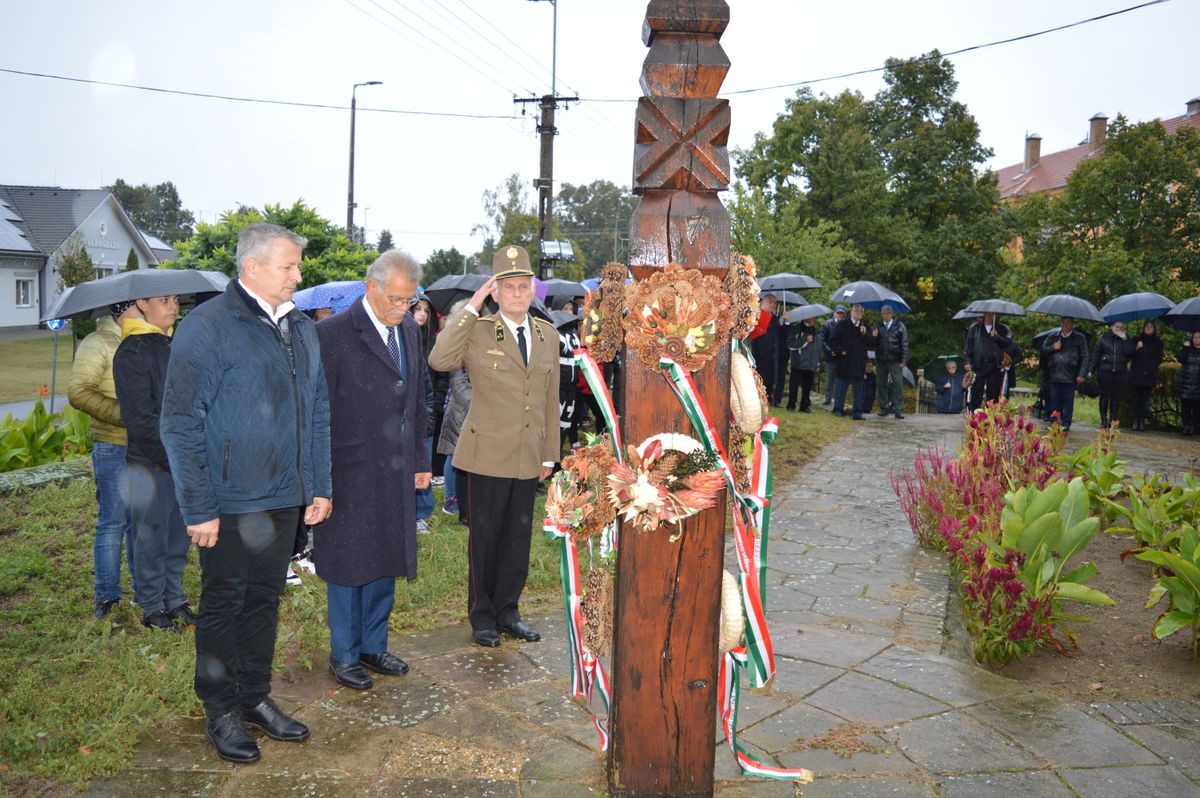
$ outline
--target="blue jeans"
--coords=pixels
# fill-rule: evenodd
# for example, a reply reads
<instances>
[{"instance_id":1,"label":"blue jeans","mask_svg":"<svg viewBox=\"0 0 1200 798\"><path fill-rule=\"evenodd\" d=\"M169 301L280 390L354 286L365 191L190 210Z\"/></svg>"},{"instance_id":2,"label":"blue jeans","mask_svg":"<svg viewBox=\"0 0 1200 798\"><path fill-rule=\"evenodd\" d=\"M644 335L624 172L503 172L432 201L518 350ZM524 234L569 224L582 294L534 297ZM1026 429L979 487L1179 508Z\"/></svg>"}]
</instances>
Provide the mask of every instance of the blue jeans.
<instances>
[{"instance_id":1,"label":"blue jeans","mask_svg":"<svg viewBox=\"0 0 1200 798\"><path fill-rule=\"evenodd\" d=\"M1063 427L1069 429L1072 422L1074 400L1077 386L1077 382L1062 383L1050 382L1050 396L1047 411L1048 417L1052 418L1052 414L1056 411L1060 413L1060 420Z\"/></svg>"},{"instance_id":2,"label":"blue jeans","mask_svg":"<svg viewBox=\"0 0 1200 798\"><path fill-rule=\"evenodd\" d=\"M136 595L135 548L126 481L126 447L94 440L92 458L96 487L97 517L94 539L94 590L96 602L120 600L122 594L120 585L122 544L124 540L131 579Z\"/></svg>"},{"instance_id":3,"label":"blue jeans","mask_svg":"<svg viewBox=\"0 0 1200 798\"><path fill-rule=\"evenodd\" d=\"M416 520L427 519L431 517L435 505L432 486L432 485L422 490L416 490ZM432 436L425 439L425 446L431 457L433 441Z\"/></svg>"},{"instance_id":4,"label":"blue jeans","mask_svg":"<svg viewBox=\"0 0 1200 798\"><path fill-rule=\"evenodd\" d=\"M844 411L845 398L848 385L852 390L852 416L856 418L861 417L863 413L862 400L864 378L839 378L836 381L834 390L833 409L835 413Z\"/></svg>"},{"instance_id":5,"label":"blue jeans","mask_svg":"<svg viewBox=\"0 0 1200 798\"><path fill-rule=\"evenodd\" d=\"M191 543L177 503L173 481L169 473L135 462L127 465L130 506L136 540L140 577L134 594L145 618L157 612L169 612L185 604L182 580Z\"/></svg>"},{"instance_id":6,"label":"blue jeans","mask_svg":"<svg viewBox=\"0 0 1200 798\"><path fill-rule=\"evenodd\" d=\"M445 458L443 473L444 481L444 497L443 504L450 500L457 500L457 494L455 470L452 464L452 454L448 454Z\"/></svg>"}]
</instances>

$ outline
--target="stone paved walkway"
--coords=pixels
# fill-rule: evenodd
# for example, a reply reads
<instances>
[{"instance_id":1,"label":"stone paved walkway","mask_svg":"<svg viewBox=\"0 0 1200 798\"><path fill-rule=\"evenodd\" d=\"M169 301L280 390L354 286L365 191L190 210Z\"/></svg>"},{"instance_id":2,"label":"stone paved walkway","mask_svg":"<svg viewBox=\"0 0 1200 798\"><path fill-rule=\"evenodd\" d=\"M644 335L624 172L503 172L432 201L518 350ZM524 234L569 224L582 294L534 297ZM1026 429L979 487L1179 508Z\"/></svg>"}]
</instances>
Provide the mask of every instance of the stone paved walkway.
<instances>
[{"instance_id":1,"label":"stone paved walkway","mask_svg":"<svg viewBox=\"0 0 1200 798\"><path fill-rule=\"evenodd\" d=\"M917 445L954 444L960 429L958 418L913 415L904 421L869 419L777 491L769 556L768 610L779 670L768 690L743 692L740 740L766 760L813 769L819 778L808 786L740 777L718 730L714 734L718 796L887 796L1103 798L1200 796L1200 704L1189 700L1069 705L972 665L945 632L949 587L944 559L917 549L889 484L888 470L908 465ZM403 638L394 647L413 667L402 679L380 679L368 694L335 688L321 671L296 684L278 685L275 696L313 729L312 739L301 745L264 741L262 762L235 768L215 759L198 719L182 719L141 744L131 768L114 780L93 784L93 796L550 796L562 798L604 795L604 759L593 750L594 734L584 713L568 699L560 612L536 620L545 642L485 650L469 645L465 626ZM798 739L861 730L843 757L828 748L796 749Z\"/></svg>"}]
</instances>

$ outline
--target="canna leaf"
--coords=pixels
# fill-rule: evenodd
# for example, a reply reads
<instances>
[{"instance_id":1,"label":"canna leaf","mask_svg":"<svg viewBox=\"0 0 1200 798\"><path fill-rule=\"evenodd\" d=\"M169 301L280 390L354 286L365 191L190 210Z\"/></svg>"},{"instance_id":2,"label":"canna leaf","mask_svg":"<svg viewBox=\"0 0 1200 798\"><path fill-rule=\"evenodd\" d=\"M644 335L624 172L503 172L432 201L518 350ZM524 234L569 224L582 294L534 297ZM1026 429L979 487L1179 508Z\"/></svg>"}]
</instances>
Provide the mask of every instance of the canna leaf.
<instances>
[{"instance_id":1,"label":"canna leaf","mask_svg":"<svg viewBox=\"0 0 1200 798\"><path fill-rule=\"evenodd\" d=\"M1110 606L1115 605L1115 601L1106 594L1098 590L1073 582L1059 582L1056 597L1072 600L1084 603Z\"/></svg>"},{"instance_id":2,"label":"canna leaf","mask_svg":"<svg viewBox=\"0 0 1200 798\"><path fill-rule=\"evenodd\" d=\"M1152 587L1150 593L1149 598L1144 607L1149 609L1156 605L1170 591L1160 582L1156 582Z\"/></svg>"},{"instance_id":3,"label":"canna leaf","mask_svg":"<svg viewBox=\"0 0 1200 798\"><path fill-rule=\"evenodd\" d=\"M1160 616L1152 631L1152 636L1156 639L1163 639L1186 627L1190 626L1200 620L1177 611L1172 611Z\"/></svg>"},{"instance_id":4,"label":"canna leaf","mask_svg":"<svg viewBox=\"0 0 1200 798\"><path fill-rule=\"evenodd\" d=\"M1060 583L1065 582L1085 583L1097 574L1098 568L1094 562L1085 562L1060 577Z\"/></svg>"}]
</instances>

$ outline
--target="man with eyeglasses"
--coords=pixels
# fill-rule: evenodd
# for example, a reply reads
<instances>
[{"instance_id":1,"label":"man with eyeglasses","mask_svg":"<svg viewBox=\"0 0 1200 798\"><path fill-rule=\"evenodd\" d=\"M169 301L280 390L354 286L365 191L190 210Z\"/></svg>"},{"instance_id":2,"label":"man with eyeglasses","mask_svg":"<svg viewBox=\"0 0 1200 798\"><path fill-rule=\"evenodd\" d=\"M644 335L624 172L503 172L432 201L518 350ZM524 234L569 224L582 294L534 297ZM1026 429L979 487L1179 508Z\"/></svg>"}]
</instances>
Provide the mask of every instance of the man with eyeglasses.
<instances>
[{"instance_id":1,"label":"man with eyeglasses","mask_svg":"<svg viewBox=\"0 0 1200 798\"><path fill-rule=\"evenodd\" d=\"M417 578L416 510L414 489L428 488L431 477L430 454L426 445L428 377L418 327L408 310L415 302L422 269L414 258L396 248L381 254L367 270L365 297L317 325L331 408L332 484L338 512L316 532L316 573L327 582L330 670L337 683L362 691L375 684L369 672L394 677L408 672L408 664L388 650L388 621L393 605L396 577Z\"/></svg>"},{"instance_id":2,"label":"man with eyeglasses","mask_svg":"<svg viewBox=\"0 0 1200 798\"><path fill-rule=\"evenodd\" d=\"M430 367L445 372L465 368L474 393L454 451L453 466L467 473L469 544L468 612L475 644L487 647L500 646L500 632L531 643L540 640L540 634L521 619L518 603L528 575L534 501L538 483L548 478L559 455L559 346L557 330L548 322L535 318L528 312L534 296L533 276L527 252L520 246L502 245L494 256L492 277L473 295L464 308L447 322L428 358ZM500 306L495 315L480 315L489 296Z\"/></svg>"}]
</instances>

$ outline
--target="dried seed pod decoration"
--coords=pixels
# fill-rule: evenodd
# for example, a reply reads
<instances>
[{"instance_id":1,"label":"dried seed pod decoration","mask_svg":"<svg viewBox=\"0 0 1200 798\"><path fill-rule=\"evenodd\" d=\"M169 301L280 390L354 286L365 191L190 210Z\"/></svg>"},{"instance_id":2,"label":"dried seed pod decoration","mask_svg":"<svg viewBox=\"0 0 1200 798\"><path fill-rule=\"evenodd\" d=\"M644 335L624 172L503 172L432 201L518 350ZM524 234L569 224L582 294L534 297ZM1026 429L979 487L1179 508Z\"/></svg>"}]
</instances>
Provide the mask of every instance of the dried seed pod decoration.
<instances>
[{"instance_id":1,"label":"dried seed pod decoration","mask_svg":"<svg viewBox=\"0 0 1200 798\"><path fill-rule=\"evenodd\" d=\"M624 264L610 263L603 268L598 289L588 293L585 299L581 329L581 341L597 362L610 362L616 357L623 342L623 333L621 318L623 310L624 284L628 271Z\"/></svg>"},{"instance_id":2,"label":"dried seed pod decoration","mask_svg":"<svg viewBox=\"0 0 1200 798\"><path fill-rule=\"evenodd\" d=\"M753 331L759 316L759 288L756 278L756 265L750 257L734 252L731 256L730 267L724 281L725 292L731 298L733 326L731 332L732 338L740 340L745 338Z\"/></svg>"},{"instance_id":3,"label":"dried seed pod decoration","mask_svg":"<svg viewBox=\"0 0 1200 798\"><path fill-rule=\"evenodd\" d=\"M677 264L671 264L646 279L625 287L625 303L629 310L623 321L627 346L637 351L645 364L656 369L660 358L666 355L690 371L697 371L716 355L722 345L727 341L732 320L730 301L720 280Z\"/></svg>"}]
</instances>

